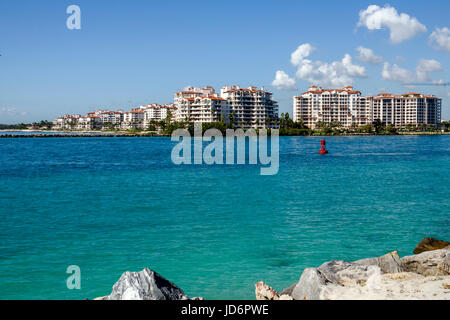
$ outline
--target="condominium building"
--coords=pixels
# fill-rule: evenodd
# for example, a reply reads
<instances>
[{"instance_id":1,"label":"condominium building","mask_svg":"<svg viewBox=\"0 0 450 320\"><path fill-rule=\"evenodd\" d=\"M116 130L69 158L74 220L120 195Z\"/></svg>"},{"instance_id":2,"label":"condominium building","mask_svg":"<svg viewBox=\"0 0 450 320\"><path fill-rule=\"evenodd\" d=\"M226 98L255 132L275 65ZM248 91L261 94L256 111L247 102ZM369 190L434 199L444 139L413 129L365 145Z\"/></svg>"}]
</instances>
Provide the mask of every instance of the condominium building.
<instances>
[{"instance_id":1,"label":"condominium building","mask_svg":"<svg viewBox=\"0 0 450 320\"><path fill-rule=\"evenodd\" d=\"M83 116L78 118L76 129L79 130L86 131L100 129L102 128L102 121L100 117L96 115L90 114L92 115Z\"/></svg>"},{"instance_id":2,"label":"condominium building","mask_svg":"<svg viewBox=\"0 0 450 320\"><path fill-rule=\"evenodd\" d=\"M147 127L151 121L160 121L166 119L169 115L170 114L172 119L175 115L175 110L176 110L173 104L165 105L153 104L152 104L142 107L141 107L144 112L144 127Z\"/></svg>"},{"instance_id":3,"label":"condominium building","mask_svg":"<svg viewBox=\"0 0 450 320\"><path fill-rule=\"evenodd\" d=\"M53 121L53 127L58 130L73 130L77 128L78 119L82 116L80 115L66 115L60 117Z\"/></svg>"},{"instance_id":4,"label":"condominium building","mask_svg":"<svg viewBox=\"0 0 450 320\"><path fill-rule=\"evenodd\" d=\"M124 116L122 111L98 110L87 113L87 117L83 117L83 118L79 120L79 124L80 130L105 129L109 129L113 128L118 129L123 121Z\"/></svg>"},{"instance_id":5,"label":"condominium building","mask_svg":"<svg viewBox=\"0 0 450 320\"><path fill-rule=\"evenodd\" d=\"M359 125L367 124L368 117L365 99L361 99L361 92L353 90L353 87L347 86L342 89L324 89L311 86L307 91L298 96L294 96L293 116L293 120L297 122L301 120L310 128L314 128L318 122L328 123L340 123L342 126L349 127L354 124Z\"/></svg>"},{"instance_id":6,"label":"condominium building","mask_svg":"<svg viewBox=\"0 0 450 320\"><path fill-rule=\"evenodd\" d=\"M314 128L321 122L327 124L334 122L346 127L355 126L360 126L371 123L376 120L380 120L383 124L401 127L409 124L414 125L424 124L433 125L438 125L441 121L441 99L434 96L415 93L408 93L401 95L393 95L389 93L381 93L377 96L372 96L362 97L360 91L356 91L350 86L340 89L324 89L311 86L308 90L300 95L293 98L293 119L297 122L302 120L309 128Z\"/></svg>"},{"instance_id":7,"label":"condominium building","mask_svg":"<svg viewBox=\"0 0 450 320\"><path fill-rule=\"evenodd\" d=\"M128 130L140 130L144 129L144 125L145 111L142 110L138 108L136 109L132 109L131 111L123 113L123 121L120 125L121 129Z\"/></svg>"},{"instance_id":8,"label":"condominium building","mask_svg":"<svg viewBox=\"0 0 450 320\"><path fill-rule=\"evenodd\" d=\"M278 125L275 120L278 119L278 103L272 99L272 93L264 89L263 87L259 89L253 86L246 88L242 88L232 85L234 86L224 86L221 90L221 97L228 101L230 111L233 117L234 124L243 128L276 128Z\"/></svg>"},{"instance_id":9,"label":"condominium building","mask_svg":"<svg viewBox=\"0 0 450 320\"><path fill-rule=\"evenodd\" d=\"M203 88L189 87L185 91L177 92L174 97L174 102L176 109L176 120L179 121L185 120L202 122L233 121L234 125L244 128L272 128L277 126L276 120L278 117L278 107L277 102L272 100L272 93L268 92L264 88L258 89L256 87L242 88L238 86L225 86L221 89L220 96L215 92L214 88L208 86Z\"/></svg>"},{"instance_id":10,"label":"condominium building","mask_svg":"<svg viewBox=\"0 0 450 320\"><path fill-rule=\"evenodd\" d=\"M206 104L207 101L202 98L219 98L215 91L214 87L207 86L202 88L198 87L189 87L182 91L175 93L174 98L174 105L176 109L176 113L175 118L176 121L182 121L186 120L191 121L201 121L201 114L206 113L212 113L213 112L212 99L209 99L210 105ZM212 115L212 118L220 118L220 115Z\"/></svg>"},{"instance_id":11,"label":"condominium building","mask_svg":"<svg viewBox=\"0 0 450 320\"><path fill-rule=\"evenodd\" d=\"M411 92L400 95L395 95L388 93L381 93L375 97L368 97L367 100L371 102L368 104L369 108L368 112L370 116L371 121L378 119L384 124L388 125L392 125L396 127L400 127L408 125L418 125L422 124L433 125L438 125L441 121L441 107L442 101L441 99L431 95L425 95L418 93Z\"/></svg>"},{"instance_id":12,"label":"condominium building","mask_svg":"<svg viewBox=\"0 0 450 320\"><path fill-rule=\"evenodd\" d=\"M105 110L97 112L93 114L98 116L102 124L109 124L116 125L120 124L123 120L123 112L121 111L114 111Z\"/></svg>"}]
</instances>

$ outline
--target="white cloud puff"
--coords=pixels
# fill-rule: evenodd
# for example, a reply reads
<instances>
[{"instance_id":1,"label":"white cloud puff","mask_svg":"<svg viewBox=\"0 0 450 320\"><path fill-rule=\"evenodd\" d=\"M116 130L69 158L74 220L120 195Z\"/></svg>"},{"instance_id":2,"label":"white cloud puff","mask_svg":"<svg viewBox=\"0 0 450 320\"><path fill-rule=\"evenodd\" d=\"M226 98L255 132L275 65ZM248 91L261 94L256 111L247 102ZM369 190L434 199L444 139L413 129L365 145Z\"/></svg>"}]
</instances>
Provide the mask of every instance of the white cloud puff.
<instances>
[{"instance_id":1,"label":"white cloud puff","mask_svg":"<svg viewBox=\"0 0 450 320\"><path fill-rule=\"evenodd\" d=\"M359 53L358 59L363 62L370 64L379 64L383 62L383 58L380 56L375 55L372 49L361 47L363 46L361 46L356 49Z\"/></svg>"},{"instance_id":2,"label":"white cloud puff","mask_svg":"<svg viewBox=\"0 0 450 320\"><path fill-rule=\"evenodd\" d=\"M273 80L272 85L281 90L295 90L296 88L296 83L295 79L289 77L284 71L278 70L276 73L275 79Z\"/></svg>"},{"instance_id":3,"label":"white cloud puff","mask_svg":"<svg viewBox=\"0 0 450 320\"><path fill-rule=\"evenodd\" d=\"M294 66L298 66L304 59L305 58L309 56L315 49L313 46L308 43L298 46L298 47L291 55L291 62Z\"/></svg>"},{"instance_id":4,"label":"white cloud puff","mask_svg":"<svg viewBox=\"0 0 450 320\"><path fill-rule=\"evenodd\" d=\"M430 35L430 41L432 44L437 50L446 51L450 52L450 29L446 28L436 28L434 32Z\"/></svg>"},{"instance_id":5,"label":"white cloud puff","mask_svg":"<svg viewBox=\"0 0 450 320\"><path fill-rule=\"evenodd\" d=\"M406 84L410 84L415 82L419 82L432 81L430 77L430 72L437 72L443 70L441 63L435 60L431 60L421 59L418 64L415 72L399 67L396 63L391 66L388 62L384 63L382 73L382 79L399 82ZM433 81L434 84L437 81Z\"/></svg>"},{"instance_id":6,"label":"white cloud puff","mask_svg":"<svg viewBox=\"0 0 450 320\"><path fill-rule=\"evenodd\" d=\"M379 30L386 26L390 31L390 39L392 43L396 44L412 38L422 32L426 32L428 29L415 18L403 13L399 14L394 7L387 6L382 8L376 5L369 5L367 9L360 11L358 26L365 27L370 30Z\"/></svg>"},{"instance_id":7,"label":"white cloud puff","mask_svg":"<svg viewBox=\"0 0 450 320\"><path fill-rule=\"evenodd\" d=\"M406 69L404 69L400 67L396 64L391 65L387 62L385 62L383 66L382 73L382 78L385 80L395 81L405 83L411 83L415 81L415 74L412 72Z\"/></svg>"},{"instance_id":8,"label":"white cloud puff","mask_svg":"<svg viewBox=\"0 0 450 320\"><path fill-rule=\"evenodd\" d=\"M429 60L421 59L418 64L416 68L417 77L418 81L425 81L430 80L429 73L433 72L437 72L443 70L441 63L435 60Z\"/></svg>"},{"instance_id":9,"label":"white cloud puff","mask_svg":"<svg viewBox=\"0 0 450 320\"><path fill-rule=\"evenodd\" d=\"M306 80L313 84L331 87L342 87L353 83L353 77L362 78L368 77L364 67L353 63L352 57L347 53L342 60L329 63L307 59L314 50L314 47L307 43L299 46L291 55L291 62L297 69L296 78Z\"/></svg>"}]
</instances>

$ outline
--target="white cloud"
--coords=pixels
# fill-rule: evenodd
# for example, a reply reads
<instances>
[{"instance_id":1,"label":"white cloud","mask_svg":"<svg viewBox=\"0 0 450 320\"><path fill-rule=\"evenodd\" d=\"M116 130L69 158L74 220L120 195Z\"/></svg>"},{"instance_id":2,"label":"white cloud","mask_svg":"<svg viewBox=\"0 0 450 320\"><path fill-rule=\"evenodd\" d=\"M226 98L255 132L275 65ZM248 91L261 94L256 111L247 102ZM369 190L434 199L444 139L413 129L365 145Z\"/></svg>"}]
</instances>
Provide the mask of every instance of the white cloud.
<instances>
[{"instance_id":1,"label":"white cloud","mask_svg":"<svg viewBox=\"0 0 450 320\"><path fill-rule=\"evenodd\" d=\"M383 66L382 75L383 80L388 80L400 82L405 83L410 83L415 81L415 74L412 72L406 69L400 68L397 64L393 64L392 66L387 62L385 62Z\"/></svg>"},{"instance_id":2,"label":"white cloud","mask_svg":"<svg viewBox=\"0 0 450 320\"><path fill-rule=\"evenodd\" d=\"M295 90L296 88L296 83L295 79L289 77L284 71L278 70L276 73L275 79L273 80L272 85L281 90Z\"/></svg>"},{"instance_id":3,"label":"white cloud","mask_svg":"<svg viewBox=\"0 0 450 320\"><path fill-rule=\"evenodd\" d=\"M295 66L300 66L298 65L316 49L313 46L308 43L299 46L291 55L291 63Z\"/></svg>"},{"instance_id":4,"label":"white cloud","mask_svg":"<svg viewBox=\"0 0 450 320\"><path fill-rule=\"evenodd\" d=\"M359 53L358 59L363 62L370 64L379 64L383 62L383 58L374 54L372 49L361 47L363 46L361 46L356 49Z\"/></svg>"},{"instance_id":5,"label":"white cloud","mask_svg":"<svg viewBox=\"0 0 450 320\"><path fill-rule=\"evenodd\" d=\"M400 67L396 64L390 65L389 63L385 62L383 66L382 75L382 79L399 82L406 84L410 84L416 82L420 82L431 81L434 83L438 83L442 81L432 80L429 74L432 72L435 72L443 70L441 63L435 60L420 59L416 68L416 72L411 71Z\"/></svg>"},{"instance_id":6,"label":"white cloud","mask_svg":"<svg viewBox=\"0 0 450 320\"><path fill-rule=\"evenodd\" d=\"M291 55L291 62L297 69L296 78L306 80L313 84L331 87L342 87L353 83L353 77L364 78L368 76L364 67L353 63L352 57L348 54L345 54L344 58L340 61L336 61L329 63L307 59L315 49L314 47L307 43L299 46Z\"/></svg>"},{"instance_id":7,"label":"white cloud","mask_svg":"<svg viewBox=\"0 0 450 320\"><path fill-rule=\"evenodd\" d=\"M421 59L418 64L416 68L417 77L418 81L425 81L430 80L429 73L433 72L437 72L443 70L441 63L435 60L429 60Z\"/></svg>"},{"instance_id":8,"label":"white cloud","mask_svg":"<svg viewBox=\"0 0 450 320\"><path fill-rule=\"evenodd\" d=\"M446 28L436 28L434 32L433 31L429 38L431 43L433 44L436 49L443 51L450 51L450 29Z\"/></svg>"},{"instance_id":9,"label":"white cloud","mask_svg":"<svg viewBox=\"0 0 450 320\"><path fill-rule=\"evenodd\" d=\"M349 54L345 54L345 55L341 62L347 73L350 76L356 77L363 78L367 77L367 75L364 67L359 65L353 64L351 56Z\"/></svg>"},{"instance_id":10,"label":"white cloud","mask_svg":"<svg viewBox=\"0 0 450 320\"><path fill-rule=\"evenodd\" d=\"M386 26L390 31L390 39L392 43L398 43L412 38L422 32L426 32L428 29L415 18L403 13L399 14L394 7L387 6L382 8L376 5L369 5L367 9L360 11L358 26L363 26L370 30L379 30Z\"/></svg>"}]
</instances>

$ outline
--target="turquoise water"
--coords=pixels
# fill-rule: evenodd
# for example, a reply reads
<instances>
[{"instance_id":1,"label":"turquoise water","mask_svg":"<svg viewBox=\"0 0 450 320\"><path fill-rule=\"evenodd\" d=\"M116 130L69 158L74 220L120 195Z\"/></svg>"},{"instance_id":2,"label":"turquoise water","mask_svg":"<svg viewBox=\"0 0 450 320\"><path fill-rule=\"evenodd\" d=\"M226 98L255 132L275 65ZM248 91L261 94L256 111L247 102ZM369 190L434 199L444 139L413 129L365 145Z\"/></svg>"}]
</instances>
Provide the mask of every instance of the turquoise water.
<instances>
[{"instance_id":1,"label":"turquoise water","mask_svg":"<svg viewBox=\"0 0 450 320\"><path fill-rule=\"evenodd\" d=\"M0 139L0 299L84 299L109 294L112 286L125 270L138 271L148 266L175 283L191 296L202 296L208 299L254 299L254 283L263 280L279 290L295 282L305 267L313 267L332 259L352 260L379 255L398 249L400 255L409 255L421 238L429 236L450 240L450 136L327 137L328 155L319 156L320 138L280 137L280 170L276 176L260 176L258 166L243 165L229 166L174 166L169 156L174 143L168 138L104 138ZM66 285L66 267L77 264L81 269L81 290L67 290Z\"/></svg>"}]
</instances>

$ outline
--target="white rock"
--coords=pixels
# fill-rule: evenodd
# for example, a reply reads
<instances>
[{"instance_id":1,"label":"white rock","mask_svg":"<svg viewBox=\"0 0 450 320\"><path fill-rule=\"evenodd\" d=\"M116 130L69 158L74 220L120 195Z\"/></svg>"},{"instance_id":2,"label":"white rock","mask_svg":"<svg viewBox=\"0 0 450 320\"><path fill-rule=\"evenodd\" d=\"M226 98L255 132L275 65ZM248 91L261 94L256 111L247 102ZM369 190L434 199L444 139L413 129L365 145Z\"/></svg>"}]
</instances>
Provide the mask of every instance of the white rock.
<instances>
[{"instance_id":1,"label":"white rock","mask_svg":"<svg viewBox=\"0 0 450 320\"><path fill-rule=\"evenodd\" d=\"M181 289L161 276L157 273L147 268L139 272L127 272L123 273L119 280L114 285L111 293L108 297L108 300L184 300L188 299Z\"/></svg>"},{"instance_id":2,"label":"white rock","mask_svg":"<svg viewBox=\"0 0 450 320\"><path fill-rule=\"evenodd\" d=\"M404 257L400 259L402 265L402 269L407 272L411 272L420 274L424 276L450 275L450 246L443 249L428 251L418 254Z\"/></svg>"}]
</instances>

